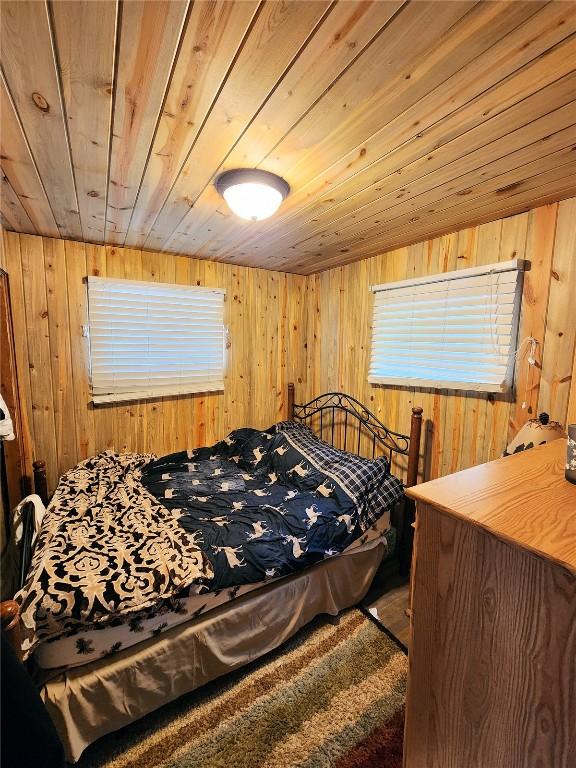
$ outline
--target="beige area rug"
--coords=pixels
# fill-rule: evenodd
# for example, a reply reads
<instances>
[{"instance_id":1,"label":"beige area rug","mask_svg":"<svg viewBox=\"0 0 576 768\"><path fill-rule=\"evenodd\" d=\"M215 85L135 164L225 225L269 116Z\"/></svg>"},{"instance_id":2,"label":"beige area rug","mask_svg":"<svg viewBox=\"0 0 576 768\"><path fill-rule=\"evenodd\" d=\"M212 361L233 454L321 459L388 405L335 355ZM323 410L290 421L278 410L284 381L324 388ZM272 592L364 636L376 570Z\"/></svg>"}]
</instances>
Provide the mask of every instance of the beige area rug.
<instances>
[{"instance_id":1,"label":"beige area rug","mask_svg":"<svg viewBox=\"0 0 576 768\"><path fill-rule=\"evenodd\" d=\"M186 696L124 729L101 740L86 751L77 765L81 768L325 768L401 768L403 713L408 659L393 641L357 609L345 613L336 627L319 618L277 650L247 667Z\"/></svg>"}]
</instances>

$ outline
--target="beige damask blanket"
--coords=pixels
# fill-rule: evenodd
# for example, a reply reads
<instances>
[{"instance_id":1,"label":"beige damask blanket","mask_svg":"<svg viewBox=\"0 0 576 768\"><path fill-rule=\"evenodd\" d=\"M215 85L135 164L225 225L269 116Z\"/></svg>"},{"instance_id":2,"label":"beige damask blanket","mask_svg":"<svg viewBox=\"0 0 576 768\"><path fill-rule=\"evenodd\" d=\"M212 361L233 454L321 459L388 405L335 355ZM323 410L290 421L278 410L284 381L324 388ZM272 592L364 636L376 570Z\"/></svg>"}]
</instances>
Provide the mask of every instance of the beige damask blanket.
<instances>
[{"instance_id":1,"label":"beige damask blanket","mask_svg":"<svg viewBox=\"0 0 576 768\"><path fill-rule=\"evenodd\" d=\"M26 583L15 599L20 603L24 630L24 651L27 656L39 641L56 637L75 627L86 625L105 625L126 614L153 608L193 583L201 583L213 577L212 566L198 545L198 534L186 532L178 523L179 512L166 509L140 484L141 471L155 456L105 452L83 462L63 476L43 519Z\"/></svg>"}]
</instances>

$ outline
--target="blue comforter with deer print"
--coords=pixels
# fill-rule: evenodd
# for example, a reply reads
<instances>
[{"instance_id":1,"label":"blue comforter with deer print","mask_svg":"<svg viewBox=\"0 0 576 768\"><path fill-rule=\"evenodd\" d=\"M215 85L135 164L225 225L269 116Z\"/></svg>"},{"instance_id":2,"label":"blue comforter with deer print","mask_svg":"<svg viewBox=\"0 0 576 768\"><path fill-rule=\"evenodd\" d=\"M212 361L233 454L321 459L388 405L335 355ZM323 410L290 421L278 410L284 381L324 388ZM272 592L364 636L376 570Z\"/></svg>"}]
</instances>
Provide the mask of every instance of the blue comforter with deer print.
<instances>
[{"instance_id":1,"label":"blue comforter with deer print","mask_svg":"<svg viewBox=\"0 0 576 768\"><path fill-rule=\"evenodd\" d=\"M195 535L195 541L212 565L213 578L206 585L210 591L247 584L285 575L341 552L364 533L382 514L402 497L402 483L390 473L387 459L367 460L334 448L321 441L306 426L293 422L282 422L265 431L250 429L236 430L214 446L172 454L151 462L142 472L142 484L161 504L172 512L186 531Z\"/></svg>"}]
</instances>

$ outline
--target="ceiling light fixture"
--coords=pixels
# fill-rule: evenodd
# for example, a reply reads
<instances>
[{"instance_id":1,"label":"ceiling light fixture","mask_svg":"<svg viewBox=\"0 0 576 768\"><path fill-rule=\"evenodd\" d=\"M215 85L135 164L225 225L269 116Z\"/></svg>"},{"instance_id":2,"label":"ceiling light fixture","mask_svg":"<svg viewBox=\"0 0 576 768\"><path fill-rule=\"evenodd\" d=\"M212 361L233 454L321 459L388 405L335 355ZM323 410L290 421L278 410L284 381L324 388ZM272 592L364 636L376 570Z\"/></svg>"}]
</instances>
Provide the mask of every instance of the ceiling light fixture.
<instances>
[{"instance_id":1,"label":"ceiling light fixture","mask_svg":"<svg viewBox=\"0 0 576 768\"><path fill-rule=\"evenodd\" d=\"M285 180L273 173L258 169L235 169L224 172L217 177L215 184L217 191L225 200L232 211L241 218L253 221L263 220L274 214L289 193L290 187Z\"/></svg>"}]
</instances>

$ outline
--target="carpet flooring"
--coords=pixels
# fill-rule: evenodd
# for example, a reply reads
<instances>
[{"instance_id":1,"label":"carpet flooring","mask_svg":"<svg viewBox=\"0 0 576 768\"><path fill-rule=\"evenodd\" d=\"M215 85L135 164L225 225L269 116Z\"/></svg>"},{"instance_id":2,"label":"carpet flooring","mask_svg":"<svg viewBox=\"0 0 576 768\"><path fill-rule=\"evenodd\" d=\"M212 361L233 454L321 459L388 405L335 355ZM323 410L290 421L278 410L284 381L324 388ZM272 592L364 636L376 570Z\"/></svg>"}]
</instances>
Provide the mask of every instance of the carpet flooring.
<instances>
[{"instance_id":1,"label":"carpet flooring","mask_svg":"<svg viewBox=\"0 0 576 768\"><path fill-rule=\"evenodd\" d=\"M84 768L402 768L403 713L407 671L407 657L390 638L357 609L345 613L337 627L318 619L273 653L244 668L178 700L132 725L102 739L85 752L77 766Z\"/></svg>"}]
</instances>

